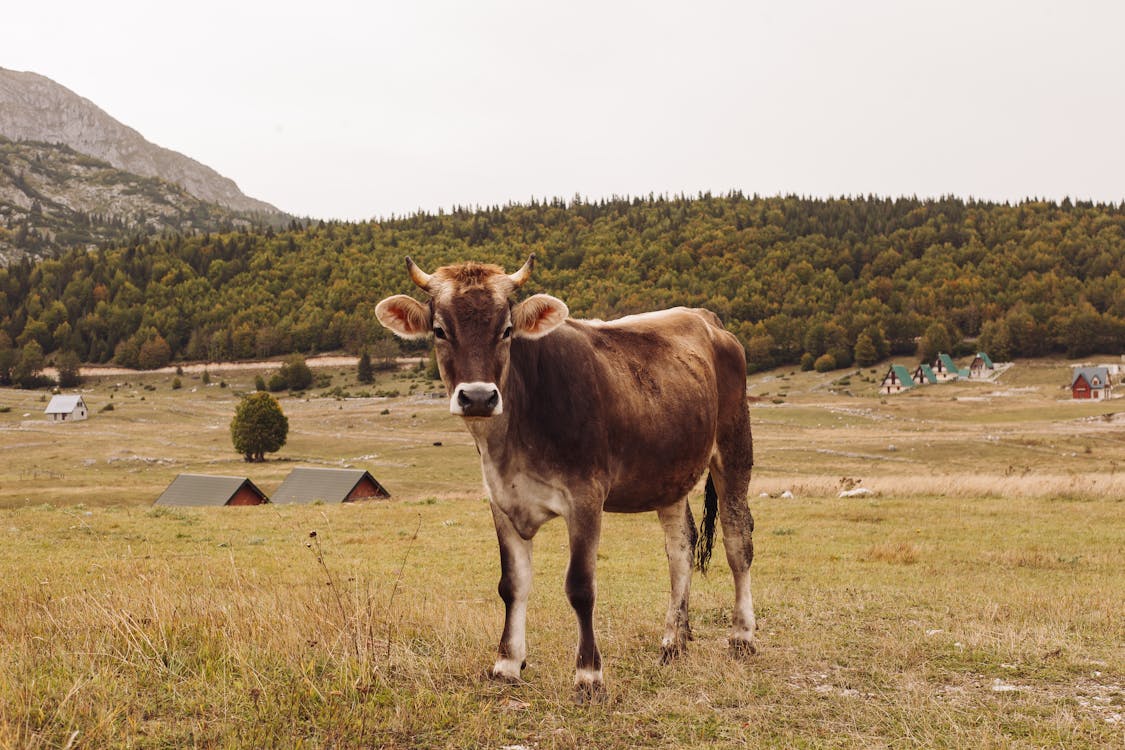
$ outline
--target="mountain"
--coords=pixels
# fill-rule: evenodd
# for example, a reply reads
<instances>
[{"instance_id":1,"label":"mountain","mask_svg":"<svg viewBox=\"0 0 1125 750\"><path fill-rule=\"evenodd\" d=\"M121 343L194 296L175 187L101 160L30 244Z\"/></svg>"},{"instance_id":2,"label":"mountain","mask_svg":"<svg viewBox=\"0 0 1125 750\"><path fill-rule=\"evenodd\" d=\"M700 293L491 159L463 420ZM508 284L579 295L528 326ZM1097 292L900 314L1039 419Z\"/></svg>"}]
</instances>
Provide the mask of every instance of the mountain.
<instances>
[{"instance_id":1,"label":"mountain","mask_svg":"<svg viewBox=\"0 0 1125 750\"><path fill-rule=\"evenodd\" d=\"M93 103L46 77L30 72L18 72L0 68L0 135L14 141L30 141L65 144L79 153L95 157L120 170L144 177L155 177L180 186L198 199L243 213L282 214L275 206L244 195L234 182L209 167L177 152L153 144L136 131L117 121Z\"/></svg>"},{"instance_id":2,"label":"mountain","mask_svg":"<svg viewBox=\"0 0 1125 750\"><path fill-rule=\"evenodd\" d=\"M70 247L88 248L101 244L119 244L137 236L172 230L183 233L232 231L262 224L279 225L278 215L246 214L197 198L182 187L154 177L144 177L117 169L104 161L79 153L65 145L28 141L14 142L0 137L0 268L27 256L38 258L56 256Z\"/></svg>"}]
</instances>

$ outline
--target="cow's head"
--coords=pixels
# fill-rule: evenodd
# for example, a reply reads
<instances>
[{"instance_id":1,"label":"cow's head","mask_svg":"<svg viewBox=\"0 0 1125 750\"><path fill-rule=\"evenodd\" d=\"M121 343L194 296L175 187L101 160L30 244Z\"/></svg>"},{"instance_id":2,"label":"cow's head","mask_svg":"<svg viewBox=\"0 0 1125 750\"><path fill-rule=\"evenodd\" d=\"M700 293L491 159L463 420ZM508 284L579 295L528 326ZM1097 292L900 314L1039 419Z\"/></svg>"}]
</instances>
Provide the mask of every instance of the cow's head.
<instances>
[{"instance_id":1,"label":"cow's head","mask_svg":"<svg viewBox=\"0 0 1125 750\"><path fill-rule=\"evenodd\" d=\"M433 333L439 371L449 393L451 413L471 418L490 417L501 414L513 339L536 339L546 335L564 322L569 310L561 300L540 293L516 304L509 298L529 278L535 258L533 254L519 271L510 275L498 266L471 262L437 269L432 275L424 272L409 258L405 259L410 278L429 295L428 305L405 295L396 295L379 302L375 313L382 324L403 338L421 338Z\"/></svg>"}]
</instances>

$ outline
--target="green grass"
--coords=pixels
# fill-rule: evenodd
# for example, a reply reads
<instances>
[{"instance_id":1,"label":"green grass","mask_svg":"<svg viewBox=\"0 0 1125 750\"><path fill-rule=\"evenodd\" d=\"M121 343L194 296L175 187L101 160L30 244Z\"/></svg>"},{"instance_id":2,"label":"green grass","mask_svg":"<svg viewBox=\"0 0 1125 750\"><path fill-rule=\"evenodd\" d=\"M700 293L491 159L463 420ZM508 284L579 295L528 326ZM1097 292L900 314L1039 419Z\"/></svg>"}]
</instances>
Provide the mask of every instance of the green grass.
<instances>
[{"instance_id":1,"label":"green grass","mask_svg":"<svg viewBox=\"0 0 1125 750\"><path fill-rule=\"evenodd\" d=\"M1034 386L1024 395L978 402L950 401L938 388L906 399L830 395L815 373L786 377L786 405L760 404L752 410L759 468L750 490L756 521L755 595L761 653L745 662L731 660L724 645L732 601L730 578L721 554L692 587L693 642L686 657L667 667L657 665L668 583L660 528L654 516L607 516L599 555L597 625L610 697L603 705L579 706L570 700L576 625L562 590L566 561L565 526L556 520L537 535L526 683L510 687L486 679L502 624L496 543L473 446L443 402L419 397L432 385L383 373L371 390L395 388L403 396L387 399L282 398L291 426L290 442L272 462L246 465L231 449L227 429L238 391L249 389L254 373L223 373L229 388L203 387L190 373L176 392L168 375L113 378L86 387L93 418L82 424L46 425L40 394L0 389L0 487L0 635L0 746L25 747L594 747L1105 747L1121 743L1125 710L1125 443L1119 422L1070 416L1048 385ZM150 501L181 471L246 474L270 493L295 464L368 467L395 497L388 502L343 506L153 509ZM334 371L330 389L360 390L346 371ZM837 490L859 484L876 490L869 497L837 498ZM1124 401L1101 404L1101 410L1120 414ZM757 497L792 488L793 499Z\"/></svg>"}]
</instances>

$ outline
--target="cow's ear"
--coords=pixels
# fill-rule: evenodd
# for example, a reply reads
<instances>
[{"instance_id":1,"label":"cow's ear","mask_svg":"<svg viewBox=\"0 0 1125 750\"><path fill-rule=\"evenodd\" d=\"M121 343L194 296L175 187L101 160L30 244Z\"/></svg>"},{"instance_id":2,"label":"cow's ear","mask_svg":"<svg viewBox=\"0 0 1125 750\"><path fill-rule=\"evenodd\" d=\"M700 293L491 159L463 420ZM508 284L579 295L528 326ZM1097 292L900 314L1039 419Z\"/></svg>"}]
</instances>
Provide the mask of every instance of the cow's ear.
<instances>
[{"instance_id":1,"label":"cow's ear","mask_svg":"<svg viewBox=\"0 0 1125 750\"><path fill-rule=\"evenodd\" d=\"M375 312L379 322L399 336L408 339L422 338L430 333L431 314L429 307L406 295L396 295L381 301L377 306Z\"/></svg>"},{"instance_id":2,"label":"cow's ear","mask_svg":"<svg viewBox=\"0 0 1125 750\"><path fill-rule=\"evenodd\" d=\"M512 315L514 334L517 338L537 339L548 334L564 322L570 313L567 307L561 300L545 294L537 294L525 300L513 308Z\"/></svg>"}]
</instances>

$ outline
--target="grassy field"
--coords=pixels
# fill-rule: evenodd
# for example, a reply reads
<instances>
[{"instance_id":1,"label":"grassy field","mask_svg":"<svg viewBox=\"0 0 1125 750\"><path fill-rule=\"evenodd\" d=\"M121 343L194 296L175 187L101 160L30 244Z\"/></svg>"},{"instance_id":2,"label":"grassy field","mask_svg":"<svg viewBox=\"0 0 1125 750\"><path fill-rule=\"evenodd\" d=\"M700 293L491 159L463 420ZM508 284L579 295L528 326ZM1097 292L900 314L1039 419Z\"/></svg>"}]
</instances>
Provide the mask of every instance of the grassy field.
<instances>
[{"instance_id":1,"label":"grassy field","mask_svg":"<svg viewBox=\"0 0 1125 750\"><path fill-rule=\"evenodd\" d=\"M486 680L502 622L496 544L472 443L429 384L405 372L359 387L349 369L328 369L332 383L281 402L291 422L290 443L267 464L246 464L232 451L227 428L239 393L250 389L255 372L213 373L210 387L191 374L173 391L171 375L113 376L84 386L93 417L83 424L47 425L39 393L0 390L0 567L0 747L475 747L574 748L691 747L1111 747L1125 744L1125 399L1090 405L1065 401L1068 362L1020 362L994 383L949 384L885 399L877 395L878 373L764 373L751 379L758 469L750 493L757 523L755 577L760 653L746 663L730 660L724 644L733 592L721 554L692 587L693 643L687 656L670 666L657 665L668 583L662 535L654 515L607 517L599 561L598 627L610 697L601 705L579 706L570 701L575 627L561 588L567 549L562 522L549 523L535 540L536 587L529 612L529 664L523 685L507 686ZM248 475L269 494L295 465L367 467L394 495L392 501L343 506L157 509L151 501L181 471ZM839 490L859 487L871 493L842 499Z\"/></svg>"}]
</instances>

